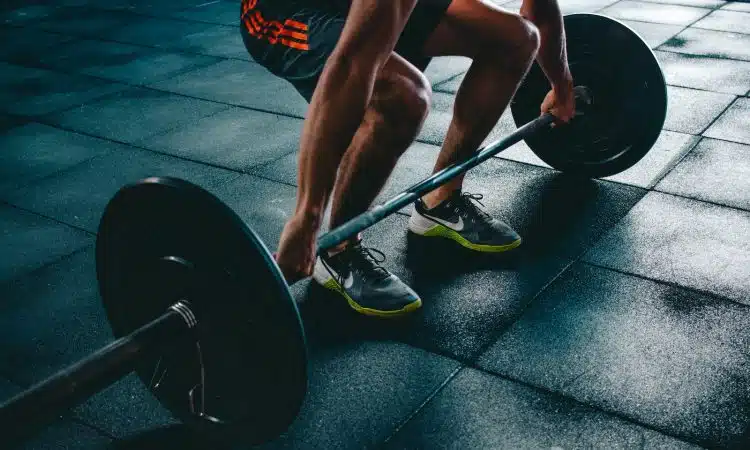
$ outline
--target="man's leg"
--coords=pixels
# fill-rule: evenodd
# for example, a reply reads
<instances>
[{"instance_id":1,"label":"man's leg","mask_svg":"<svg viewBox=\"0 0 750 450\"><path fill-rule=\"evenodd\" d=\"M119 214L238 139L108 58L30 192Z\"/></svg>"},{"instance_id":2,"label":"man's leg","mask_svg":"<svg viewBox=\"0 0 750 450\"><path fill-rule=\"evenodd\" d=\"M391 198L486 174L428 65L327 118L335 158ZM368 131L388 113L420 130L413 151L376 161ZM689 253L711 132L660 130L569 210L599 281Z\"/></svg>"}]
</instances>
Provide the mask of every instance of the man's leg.
<instances>
[{"instance_id":1,"label":"man's leg","mask_svg":"<svg viewBox=\"0 0 750 450\"><path fill-rule=\"evenodd\" d=\"M358 215L367 210L383 187L399 158L416 137L428 113L431 90L426 78L413 66L401 57L393 53L375 84L373 95L362 124L344 155L340 165L332 198L331 229ZM322 257L316 263L314 277L318 283L344 296L352 308L361 313L378 316L390 316L402 314L417 309L422 302L414 291L380 265L379 252L362 246L356 238L330 251L328 257Z\"/></svg>"},{"instance_id":2,"label":"man's leg","mask_svg":"<svg viewBox=\"0 0 750 450\"><path fill-rule=\"evenodd\" d=\"M446 56L453 55L470 57L473 61L456 95L452 120L435 166L435 172L471 156L479 147L504 112L535 57L539 44L538 33L533 25L519 15L478 0L453 0L441 22L427 40L424 51L429 56ZM480 210L473 202L482 196L460 195L464 176L459 176L436 190L424 196L410 222L410 230L422 235L448 237L473 250L495 252L508 250L521 244L520 237L511 228Z\"/></svg>"},{"instance_id":3,"label":"man's leg","mask_svg":"<svg viewBox=\"0 0 750 450\"><path fill-rule=\"evenodd\" d=\"M382 73L376 82L372 99L362 124L345 154L340 165L332 198L331 220L330 225L332 229L367 210L382 189L401 155L407 150L418 134L428 113L431 99L431 88L429 83L421 72L397 54L393 54L385 66Z\"/></svg>"},{"instance_id":4,"label":"man's leg","mask_svg":"<svg viewBox=\"0 0 750 450\"><path fill-rule=\"evenodd\" d=\"M539 45L538 33L531 23L517 14L503 10L492 4L476 0L453 0L444 18L427 41L425 51L429 56L441 56L454 55L471 57L473 61L456 95L453 116L434 170L438 171L453 163L471 156L486 138L507 107L534 59ZM463 176L459 176L437 190L424 197L428 207L446 199L462 186Z\"/></svg>"}]
</instances>

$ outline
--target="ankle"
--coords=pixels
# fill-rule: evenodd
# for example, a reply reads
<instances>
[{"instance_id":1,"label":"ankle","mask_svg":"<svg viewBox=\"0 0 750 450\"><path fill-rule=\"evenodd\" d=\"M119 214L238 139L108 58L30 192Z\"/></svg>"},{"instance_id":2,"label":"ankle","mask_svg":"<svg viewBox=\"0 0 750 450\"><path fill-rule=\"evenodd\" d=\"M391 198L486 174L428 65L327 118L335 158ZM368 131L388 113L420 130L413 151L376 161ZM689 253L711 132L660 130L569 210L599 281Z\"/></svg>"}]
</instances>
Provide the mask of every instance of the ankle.
<instances>
[{"instance_id":1,"label":"ankle","mask_svg":"<svg viewBox=\"0 0 750 450\"><path fill-rule=\"evenodd\" d=\"M361 243L361 235L357 235L357 236L349 240L345 241L338 245L327 250L328 256L333 256L343 252L349 248L353 246Z\"/></svg>"},{"instance_id":2,"label":"ankle","mask_svg":"<svg viewBox=\"0 0 750 450\"><path fill-rule=\"evenodd\" d=\"M455 194L455 190L445 190L440 188L423 196L421 200L427 209L432 209L449 199Z\"/></svg>"}]
</instances>

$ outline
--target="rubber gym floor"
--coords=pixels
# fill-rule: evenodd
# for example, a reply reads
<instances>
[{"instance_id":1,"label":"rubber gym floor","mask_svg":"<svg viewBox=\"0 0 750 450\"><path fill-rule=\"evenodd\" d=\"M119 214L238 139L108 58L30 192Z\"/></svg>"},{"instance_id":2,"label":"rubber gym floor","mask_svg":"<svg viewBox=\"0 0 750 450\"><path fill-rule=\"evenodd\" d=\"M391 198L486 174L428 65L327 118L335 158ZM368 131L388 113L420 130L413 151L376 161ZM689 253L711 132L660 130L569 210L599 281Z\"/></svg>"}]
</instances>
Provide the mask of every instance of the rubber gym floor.
<instances>
[{"instance_id":1,"label":"rubber gym floor","mask_svg":"<svg viewBox=\"0 0 750 450\"><path fill-rule=\"evenodd\" d=\"M576 181L545 166L522 143L469 172L466 190L483 194L488 211L505 218L526 240L516 253L484 259L445 245L410 237L405 230L410 207L366 231L366 242L387 254L385 266L411 284L423 297L424 307L406 320L386 321L362 318L306 281L293 286L310 340L310 389L296 422L266 448L748 448L750 441L750 4L717 0L560 0L564 12L598 12L620 19L641 34L654 50L668 82L669 110L663 133L649 154L633 168L607 179ZM296 151L306 104L298 94L248 58L238 32L238 1L182 0L69 0L52 2L5 1L0 8L0 380L0 398L6 398L97 349L113 339L97 294L94 252L96 226L105 205L120 186L150 175L174 175L201 185L229 204L273 249L295 202ZM89 399L26 443L23 448L200 448L132 374ZM452 102L469 62L461 58L438 58L426 70L434 89L433 109L420 136L398 164L381 200L429 174L448 124ZM492 140L514 130L508 113L492 132ZM519 0L502 5L517 11Z\"/></svg>"}]
</instances>

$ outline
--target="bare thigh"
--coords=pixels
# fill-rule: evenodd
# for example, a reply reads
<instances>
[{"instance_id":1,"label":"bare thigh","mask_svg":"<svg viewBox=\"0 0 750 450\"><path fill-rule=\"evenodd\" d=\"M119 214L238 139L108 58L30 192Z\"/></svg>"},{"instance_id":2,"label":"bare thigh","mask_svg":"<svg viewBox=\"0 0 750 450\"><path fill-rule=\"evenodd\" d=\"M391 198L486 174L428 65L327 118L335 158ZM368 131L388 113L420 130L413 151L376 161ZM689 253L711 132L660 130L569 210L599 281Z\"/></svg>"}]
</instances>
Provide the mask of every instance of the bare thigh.
<instances>
[{"instance_id":1,"label":"bare thigh","mask_svg":"<svg viewBox=\"0 0 750 450\"><path fill-rule=\"evenodd\" d=\"M496 54L506 51L511 52L521 45L529 32L530 23L518 14L501 8L494 4L480 0L453 0L441 21L426 42L424 51L427 56L463 56L473 58L489 50Z\"/></svg>"}]
</instances>

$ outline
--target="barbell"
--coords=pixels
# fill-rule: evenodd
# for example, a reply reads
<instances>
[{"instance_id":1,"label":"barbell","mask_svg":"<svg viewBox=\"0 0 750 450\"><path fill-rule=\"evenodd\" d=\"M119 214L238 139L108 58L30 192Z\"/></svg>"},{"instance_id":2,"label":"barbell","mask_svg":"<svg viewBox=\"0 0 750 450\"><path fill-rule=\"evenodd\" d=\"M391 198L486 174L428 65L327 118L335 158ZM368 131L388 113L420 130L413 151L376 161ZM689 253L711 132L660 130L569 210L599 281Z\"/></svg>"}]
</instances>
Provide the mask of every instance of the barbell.
<instances>
[{"instance_id":1,"label":"barbell","mask_svg":"<svg viewBox=\"0 0 750 450\"><path fill-rule=\"evenodd\" d=\"M257 444L272 439L285 431L297 415L307 391L307 351L302 321L288 286L266 245L232 210L208 191L177 178L151 177L121 188L107 204L99 225L96 242L96 268L100 294L116 340L82 360L0 404L0 421L6 428L5 442L18 442L36 432L64 411L134 371L156 398L178 418L211 440ZM552 167L584 177L612 175L631 167L647 153L658 137L666 114L666 85L659 65L649 47L631 29L615 20L596 14L565 15L569 62L576 85L577 116L567 125L552 127L554 119L550 114L539 115L539 106L549 87L539 66L533 66L510 106L518 128L515 132L478 150L474 155L426 178L390 199L319 237L317 252L334 247L521 140Z\"/></svg>"}]
</instances>

